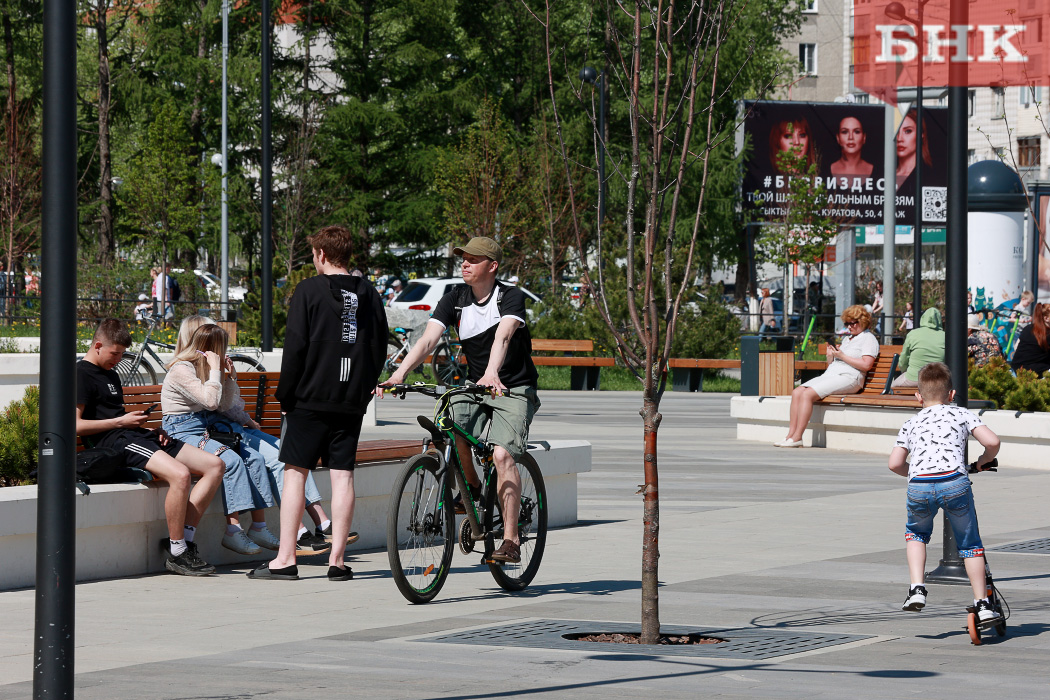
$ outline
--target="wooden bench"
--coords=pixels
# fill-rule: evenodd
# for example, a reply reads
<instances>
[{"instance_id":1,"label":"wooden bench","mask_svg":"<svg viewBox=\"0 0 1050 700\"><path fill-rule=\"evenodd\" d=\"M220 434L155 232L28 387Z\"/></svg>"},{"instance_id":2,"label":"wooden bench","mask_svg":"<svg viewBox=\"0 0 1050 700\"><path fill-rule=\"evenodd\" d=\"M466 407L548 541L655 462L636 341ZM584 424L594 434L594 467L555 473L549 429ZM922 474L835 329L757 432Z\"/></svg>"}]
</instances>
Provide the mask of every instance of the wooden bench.
<instances>
[{"instance_id":1,"label":"wooden bench","mask_svg":"<svg viewBox=\"0 0 1050 700\"><path fill-rule=\"evenodd\" d=\"M862 405L908 408L918 410L921 406L914 396L914 390L910 388L908 394L894 394L891 386L902 349L902 345L881 345L879 355L871 370L866 375L864 385L860 392L849 394L831 394L818 403L827 404ZM820 346L821 353L826 352L826 343Z\"/></svg>"},{"instance_id":2,"label":"wooden bench","mask_svg":"<svg viewBox=\"0 0 1050 700\"><path fill-rule=\"evenodd\" d=\"M570 354L559 356L532 356L533 363L538 366L571 366L570 387L574 390L598 390L600 386L600 368L615 366L615 360L611 357L579 356L573 353L594 353L593 340L532 339L532 352L557 352Z\"/></svg>"},{"instance_id":3,"label":"wooden bench","mask_svg":"<svg viewBox=\"0 0 1050 700\"><path fill-rule=\"evenodd\" d=\"M259 423L263 432L276 437L280 437L281 421L280 405L275 396L280 372L245 372L238 375L237 382L245 402L246 411ZM359 442L357 456L357 465L406 459L421 451L422 436L417 440L367 440ZM155 403L159 406L152 412L151 417L143 426L147 429L161 428L162 422L160 403L161 385L124 387L124 403L127 413L142 410ZM85 448L78 435L78 451Z\"/></svg>"},{"instance_id":4,"label":"wooden bench","mask_svg":"<svg viewBox=\"0 0 1050 700\"><path fill-rule=\"evenodd\" d=\"M725 369L739 369L742 362L738 359L679 358L670 358L667 363L672 375L672 391L679 391L695 392L702 391L704 370Z\"/></svg>"}]
</instances>

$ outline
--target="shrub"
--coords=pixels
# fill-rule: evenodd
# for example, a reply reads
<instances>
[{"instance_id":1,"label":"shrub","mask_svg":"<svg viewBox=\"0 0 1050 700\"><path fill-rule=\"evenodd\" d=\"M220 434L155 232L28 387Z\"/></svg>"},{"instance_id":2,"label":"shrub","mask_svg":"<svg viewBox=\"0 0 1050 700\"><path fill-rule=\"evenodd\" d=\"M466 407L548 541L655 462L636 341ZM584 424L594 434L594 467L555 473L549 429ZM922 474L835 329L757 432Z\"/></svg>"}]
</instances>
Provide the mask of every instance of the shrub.
<instances>
[{"instance_id":1,"label":"shrub","mask_svg":"<svg viewBox=\"0 0 1050 700\"><path fill-rule=\"evenodd\" d=\"M39 386L28 386L22 399L11 402L0 415L0 485L16 485L29 482L29 473L37 466L39 419Z\"/></svg>"},{"instance_id":2,"label":"shrub","mask_svg":"<svg viewBox=\"0 0 1050 700\"><path fill-rule=\"evenodd\" d=\"M969 397L973 399L988 400L993 401L998 407L1003 408L1007 394L1017 389L1017 381L1004 359L1000 358L994 358L982 367L975 367L971 359L969 375Z\"/></svg>"}]
</instances>

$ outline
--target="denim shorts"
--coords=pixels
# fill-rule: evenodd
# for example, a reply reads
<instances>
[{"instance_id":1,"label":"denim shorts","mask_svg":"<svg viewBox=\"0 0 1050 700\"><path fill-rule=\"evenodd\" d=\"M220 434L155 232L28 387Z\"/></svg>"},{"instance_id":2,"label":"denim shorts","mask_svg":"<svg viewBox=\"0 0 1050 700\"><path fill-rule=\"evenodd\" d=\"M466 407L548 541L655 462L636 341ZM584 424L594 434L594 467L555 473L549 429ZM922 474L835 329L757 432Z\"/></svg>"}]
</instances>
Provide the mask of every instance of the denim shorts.
<instances>
[{"instance_id":1,"label":"denim shorts","mask_svg":"<svg viewBox=\"0 0 1050 700\"><path fill-rule=\"evenodd\" d=\"M907 493L907 512L906 541L929 542L938 511L943 508L953 531L960 557L970 558L984 555L984 548L979 534L977 516L970 481L966 475L960 474L948 480L932 482L913 481L909 483Z\"/></svg>"}]
</instances>

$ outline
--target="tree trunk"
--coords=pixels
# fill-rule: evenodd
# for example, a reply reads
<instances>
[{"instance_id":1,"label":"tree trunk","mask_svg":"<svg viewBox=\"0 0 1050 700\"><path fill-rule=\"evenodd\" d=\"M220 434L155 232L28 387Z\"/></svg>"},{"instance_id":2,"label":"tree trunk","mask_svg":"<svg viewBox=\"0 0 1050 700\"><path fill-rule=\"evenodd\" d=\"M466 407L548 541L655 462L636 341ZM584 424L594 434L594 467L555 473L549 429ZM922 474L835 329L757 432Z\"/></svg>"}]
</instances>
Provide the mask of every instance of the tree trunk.
<instances>
[{"instance_id":1,"label":"tree trunk","mask_svg":"<svg viewBox=\"0 0 1050 700\"><path fill-rule=\"evenodd\" d=\"M659 539L659 502L657 448L658 430L662 417L658 409L658 403L650 394L648 387L643 397L643 407L640 413L643 419L644 459L642 568L641 615L641 644L656 644L660 633L658 577ZM647 383L652 383L651 377Z\"/></svg>"},{"instance_id":2,"label":"tree trunk","mask_svg":"<svg viewBox=\"0 0 1050 700\"><path fill-rule=\"evenodd\" d=\"M115 257L115 240L113 210L112 163L110 136L111 106L111 81L109 60L108 31L108 20L109 0L97 0L95 11L95 24L98 45L98 130L100 169L99 194L100 198L99 237L99 246L96 257L97 261L105 267L111 266Z\"/></svg>"}]
</instances>

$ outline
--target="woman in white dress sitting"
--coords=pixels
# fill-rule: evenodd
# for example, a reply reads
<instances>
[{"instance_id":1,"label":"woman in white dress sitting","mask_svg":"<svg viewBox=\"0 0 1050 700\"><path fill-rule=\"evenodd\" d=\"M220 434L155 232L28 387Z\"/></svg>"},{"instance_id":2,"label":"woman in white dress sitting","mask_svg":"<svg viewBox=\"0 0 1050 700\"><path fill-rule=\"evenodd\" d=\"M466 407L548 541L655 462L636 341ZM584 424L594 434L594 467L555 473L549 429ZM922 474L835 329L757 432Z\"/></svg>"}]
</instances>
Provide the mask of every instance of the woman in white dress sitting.
<instances>
[{"instance_id":1,"label":"woman in white dress sitting","mask_svg":"<svg viewBox=\"0 0 1050 700\"><path fill-rule=\"evenodd\" d=\"M811 417L814 403L831 394L849 394L859 392L863 387L867 372L872 368L879 353L880 341L868 330L872 316L862 305L853 305L844 310L841 317L848 334L839 348L830 342L827 347L827 368L823 374L802 384L793 391L791 400L789 433L783 441L774 443L776 447L801 447L803 434Z\"/></svg>"}]
</instances>

